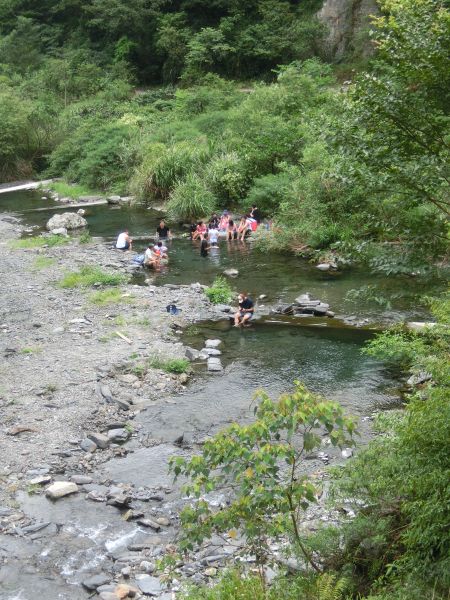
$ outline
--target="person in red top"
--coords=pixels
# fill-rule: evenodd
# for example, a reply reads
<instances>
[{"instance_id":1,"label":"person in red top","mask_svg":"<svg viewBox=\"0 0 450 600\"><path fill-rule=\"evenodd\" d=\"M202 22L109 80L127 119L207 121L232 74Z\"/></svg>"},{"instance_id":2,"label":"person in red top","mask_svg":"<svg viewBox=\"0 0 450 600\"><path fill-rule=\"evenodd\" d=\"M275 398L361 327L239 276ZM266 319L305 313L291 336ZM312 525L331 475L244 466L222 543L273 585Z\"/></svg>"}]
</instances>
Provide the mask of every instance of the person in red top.
<instances>
[{"instance_id":1,"label":"person in red top","mask_svg":"<svg viewBox=\"0 0 450 600\"><path fill-rule=\"evenodd\" d=\"M194 240L198 238L206 235L207 231L207 226L202 222L204 221L200 221L197 225L197 227L195 231L192 236L193 241Z\"/></svg>"}]
</instances>

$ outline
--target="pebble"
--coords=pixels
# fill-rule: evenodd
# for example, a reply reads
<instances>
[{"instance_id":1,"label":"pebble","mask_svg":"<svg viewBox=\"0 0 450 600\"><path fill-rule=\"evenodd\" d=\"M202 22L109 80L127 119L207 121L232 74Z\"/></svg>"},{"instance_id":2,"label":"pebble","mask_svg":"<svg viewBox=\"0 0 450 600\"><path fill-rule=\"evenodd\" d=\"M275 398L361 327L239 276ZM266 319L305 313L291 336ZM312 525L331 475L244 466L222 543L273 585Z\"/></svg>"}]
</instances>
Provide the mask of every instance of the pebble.
<instances>
[{"instance_id":1,"label":"pebble","mask_svg":"<svg viewBox=\"0 0 450 600\"><path fill-rule=\"evenodd\" d=\"M85 452L92 453L97 449L97 445L91 440L87 438L84 438L80 443L80 445L81 449L85 451Z\"/></svg>"},{"instance_id":2,"label":"pebble","mask_svg":"<svg viewBox=\"0 0 450 600\"><path fill-rule=\"evenodd\" d=\"M149 574L153 573L155 569L155 565L152 563L148 561L142 561L139 566L140 569L146 573L150 573Z\"/></svg>"}]
</instances>

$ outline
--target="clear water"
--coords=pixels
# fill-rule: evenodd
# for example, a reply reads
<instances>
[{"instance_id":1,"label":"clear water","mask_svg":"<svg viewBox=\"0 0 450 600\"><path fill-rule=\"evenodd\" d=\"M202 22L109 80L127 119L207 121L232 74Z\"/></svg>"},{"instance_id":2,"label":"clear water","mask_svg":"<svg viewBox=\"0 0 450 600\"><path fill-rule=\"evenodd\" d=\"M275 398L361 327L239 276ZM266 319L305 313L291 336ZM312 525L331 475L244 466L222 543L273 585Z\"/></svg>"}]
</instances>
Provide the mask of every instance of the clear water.
<instances>
[{"instance_id":1,"label":"clear water","mask_svg":"<svg viewBox=\"0 0 450 600\"><path fill-rule=\"evenodd\" d=\"M170 264L168 269L156 275L155 284L184 284L198 281L208 285L227 268L238 268L239 276L231 281L235 290L247 290L255 299L263 293L269 297L262 303L267 306L281 301L289 302L301 293L310 292L312 296L330 304L332 310L341 315L353 315L375 321L408 319L419 320L427 317L426 311L414 302L417 292L431 294L445 289L445 278L425 281L404 277L389 278L376 276L362 269L353 269L335 274L321 272L305 260L288 255L272 254L263 254L253 251L249 243L231 242L222 241L218 250L211 250L207 258L200 257L199 243L193 243L187 239L177 239L169 243ZM133 247L138 254L143 250L154 235L162 213L142 207L115 207L100 205L85 208L90 234L112 242L124 228L129 228L132 237L138 238ZM43 230L48 219L55 214L56 210L35 210L58 206L58 212L71 209L49 200L42 200L39 191L20 191L0 194L0 211L15 214L36 231ZM388 308L373 301L363 299L353 302L346 298L348 291L374 284L377 296L387 298L391 304ZM148 274L139 270L134 282L143 283ZM175 226L172 230L179 236L186 231Z\"/></svg>"}]
</instances>

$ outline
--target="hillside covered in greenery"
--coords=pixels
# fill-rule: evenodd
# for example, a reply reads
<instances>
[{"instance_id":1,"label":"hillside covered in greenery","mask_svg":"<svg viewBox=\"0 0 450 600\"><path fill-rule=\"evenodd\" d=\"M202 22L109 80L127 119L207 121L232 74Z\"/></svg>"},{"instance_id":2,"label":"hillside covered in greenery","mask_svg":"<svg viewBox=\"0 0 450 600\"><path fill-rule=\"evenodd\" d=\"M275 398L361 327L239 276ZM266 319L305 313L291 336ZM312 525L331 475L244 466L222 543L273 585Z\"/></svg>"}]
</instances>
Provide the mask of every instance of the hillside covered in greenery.
<instances>
[{"instance_id":1,"label":"hillside covered in greenery","mask_svg":"<svg viewBox=\"0 0 450 600\"><path fill-rule=\"evenodd\" d=\"M372 267L389 273L419 271L446 253L446 221L450 208L448 196L449 16L445 3L434 0L391 0L381 3L383 14L375 20L371 43L376 47L375 57L358 72L327 63L323 51L324 26L314 17L321 3L272 0L237 3L229 0L172 2L140 0L33 2L22 0L0 1L0 119L2 123L0 153L2 181L40 175L62 177L91 189L133 194L148 203L167 201L169 214L175 220L187 220L223 208L245 209L257 202L266 217L274 219L276 233L261 241L261 247L302 251L334 249L370 263Z\"/></svg>"}]
</instances>

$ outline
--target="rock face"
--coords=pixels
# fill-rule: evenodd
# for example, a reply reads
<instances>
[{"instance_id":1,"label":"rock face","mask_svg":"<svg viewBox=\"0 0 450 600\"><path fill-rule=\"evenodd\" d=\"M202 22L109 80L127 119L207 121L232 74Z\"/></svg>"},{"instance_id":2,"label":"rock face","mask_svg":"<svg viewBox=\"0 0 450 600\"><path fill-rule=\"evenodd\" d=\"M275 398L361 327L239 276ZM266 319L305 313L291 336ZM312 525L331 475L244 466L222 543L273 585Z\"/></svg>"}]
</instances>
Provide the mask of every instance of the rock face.
<instances>
[{"instance_id":1,"label":"rock face","mask_svg":"<svg viewBox=\"0 0 450 600\"><path fill-rule=\"evenodd\" d=\"M60 481L54 483L47 488L45 493L47 497L54 500L58 499L67 495L72 494L78 492L78 486L72 482Z\"/></svg>"},{"instance_id":2,"label":"rock face","mask_svg":"<svg viewBox=\"0 0 450 600\"><path fill-rule=\"evenodd\" d=\"M47 223L46 228L51 231L56 229L65 228L65 230L82 228L87 226L87 221L81 216L76 213L66 212L68 213L57 214L52 217Z\"/></svg>"},{"instance_id":3,"label":"rock face","mask_svg":"<svg viewBox=\"0 0 450 600\"><path fill-rule=\"evenodd\" d=\"M370 15L375 15L379 14L379 10L376 0L324 0L323 5L317 15L318 19L327 27L328 31L325 42L325 49L329 59L339 60L343 58L346 53L355 49L360 54L367 57L373 53L373 47L367 42L365 43L358 40L370 24ZM357 48L354 46L363 46Z\"/></svg>"}]
</instances>

